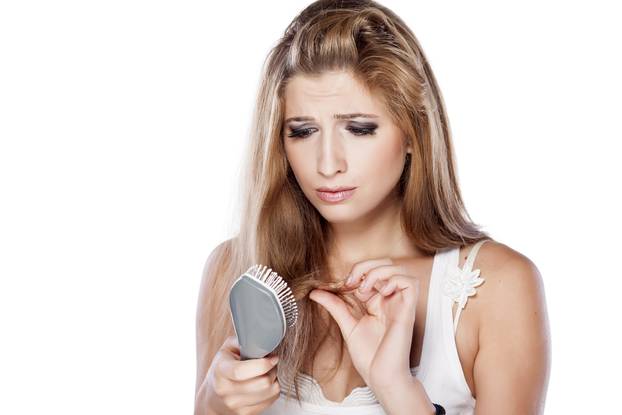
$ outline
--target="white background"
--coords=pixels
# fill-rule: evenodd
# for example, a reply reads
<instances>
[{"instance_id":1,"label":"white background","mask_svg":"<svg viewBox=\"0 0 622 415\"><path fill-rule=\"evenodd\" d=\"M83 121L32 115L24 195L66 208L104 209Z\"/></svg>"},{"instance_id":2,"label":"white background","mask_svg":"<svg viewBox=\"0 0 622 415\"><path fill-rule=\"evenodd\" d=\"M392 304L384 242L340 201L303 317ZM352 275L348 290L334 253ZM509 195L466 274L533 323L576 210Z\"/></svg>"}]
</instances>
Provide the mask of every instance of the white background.
<instances>
[{"instance_id":1,"label":"white background","mask_svg":"<svg viewBox=\"0 0 622 415\"><path fill-rule=\"evenodd\" d=\"M308 1L215 2L181 1L25 1L0 2L0 414L177 414L192 413L195 381L195 311L202 266L211 249L231 235L240 159L250 128L250 117L263 59L294 16ZM610 2L383 1L410 25L424 48L445 97L456 149L460 184L469 214L494 237L534 260L545 282L553 345L553 359L546 414L602 413L619 408L621 273L619 180L621 65L619 15Z\"/></svg>"}]
</instances>

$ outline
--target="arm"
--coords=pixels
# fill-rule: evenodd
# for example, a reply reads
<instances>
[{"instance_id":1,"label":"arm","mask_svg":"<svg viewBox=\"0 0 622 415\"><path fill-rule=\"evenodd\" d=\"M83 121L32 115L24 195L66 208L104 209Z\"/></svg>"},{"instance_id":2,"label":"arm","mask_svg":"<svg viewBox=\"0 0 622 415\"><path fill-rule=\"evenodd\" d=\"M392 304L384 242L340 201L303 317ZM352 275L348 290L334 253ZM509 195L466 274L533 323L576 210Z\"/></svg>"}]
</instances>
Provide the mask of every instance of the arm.
<instances>
[{"instance_id":1,"label":"arm","mask_svg":"<svg viewBox=\"0 0 622 415\"><path fill-rule=\"evenodd\" d=\"M481 251L479 263L475 268L480 268L487 282L482 285L471 308L479 317L478 329L479 345L473 368L476 397L475 414L480 415L539 415L543 412L550 367L550 344L547 311L541 277L537 268L529 259L501 244L495 244L497 248L484 246ZM434 414L432 403L417 378L393 380L388 388L374 389L376 396L389 415L399 415L405 412L411 414Z\"/></svg>"},{"instance_id":2,"label":"arm","mask_svg":"<svg viewBox=\"0 0 622 415\"><path fill-rule=\"evenodd\" d=\"M390 415L435 415L436 411L432 403L427 395L421 382L415 377L411 377L400 381L397 380L391 388L377 392L377 398L386 413Z\"/></svg>"},{"instance_id":3,"label":"arm","mask_svg":"<svg viewBox=\"0 0 622 415\"><path fill-rule=\"evenodd\" d=\"M519 254L514 254L502 267L488 274L487 282L482 287L482 295L485 286L486 292L481 314L479 338L479 349L475 359L473 372L477 395L475 414L480 415L496 414L519 415L538 415L543 413L550 368L550 339L544 289L539 271L529 259Z\"/></svg>"},{"instance_id":4,"label":"arm","mask_svg":"<svg viewBox=\"0 0 622 415\"><path fill-rule=\"evenodd\" d=\"M225 326L220 318L219 313L222 313L222 301L216 293L222 284L221 273L229 258L230 252L230 241L225 241L217 246L209 255L204 265L197 303L196 320L196 365L195 402L195 415L214 415L206 409L203 384L210 365L218 349L222 344L228 333L227 329L231 330L230 323Z\"/></svg>"}]
</instances>

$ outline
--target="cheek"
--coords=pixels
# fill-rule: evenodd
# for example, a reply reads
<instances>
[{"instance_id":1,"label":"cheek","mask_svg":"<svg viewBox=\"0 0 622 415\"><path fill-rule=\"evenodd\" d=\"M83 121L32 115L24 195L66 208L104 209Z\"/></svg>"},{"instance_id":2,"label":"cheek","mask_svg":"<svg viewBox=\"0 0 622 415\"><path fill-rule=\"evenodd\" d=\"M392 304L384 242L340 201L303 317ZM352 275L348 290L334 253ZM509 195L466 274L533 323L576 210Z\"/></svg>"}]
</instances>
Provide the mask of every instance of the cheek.
<instances>
[{"instance_id":1,"label":"cheek","mask_svg":"<svg viewBox=\"0 0 622 415\"><path fill-rule=\"evenodd\" d=\"M292 149L286 147L285 151L288 162L292 170L298 181L305 183L305 177L310 173L306 172L311 168L309 161L308 152L305 158L305 153L299 149Z\"/></svg>"},{"instance_id":2,"label":"cheek","mask_svg":"<svg viewBox=\"0 0 622 415\"><path fill-rule=\"evenodd\" d=\"M399 178L403 169L403 165L402 152L400 142L396 140L391 140L391 144L383 143L383 145L373 146L366 148L364 154L360 154L359 161L363 162L358 166L367 178L371 178L380 183L391 182Z\"/></svg>"},{"instance_id":3,"label":"cheek","mask_svg":"<svg viewBox=\"0 0 622 415\"><path fill-rule=\"evenodd\" d=\"M291 149L286 148L286 150L285 150L288 163L294 171L298 170L298 169L300 165L300 158L296 151L292 151Z\"/></svg>"},{"instance_id":4,"label":"cheek","mask_svg":"<svg viewBox=\"0 0 622 415\"><path fill-rule=\"evenodd\" d=\"M398 149L393 149L388 146L381 147L375 148L369 152L366 163L370 167L385 172L393 166L399 164L400 156Z\"/></svg>"}]
</instances>

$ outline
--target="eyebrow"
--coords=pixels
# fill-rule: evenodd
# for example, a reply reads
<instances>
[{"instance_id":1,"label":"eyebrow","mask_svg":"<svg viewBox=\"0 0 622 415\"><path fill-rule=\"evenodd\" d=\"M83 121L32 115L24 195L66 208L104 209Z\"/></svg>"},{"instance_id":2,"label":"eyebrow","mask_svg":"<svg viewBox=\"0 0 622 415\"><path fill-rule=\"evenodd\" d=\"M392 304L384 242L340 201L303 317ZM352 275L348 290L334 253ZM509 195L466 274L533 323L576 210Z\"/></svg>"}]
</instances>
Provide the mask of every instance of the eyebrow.
<instances>
[{"instance_id":1,"label":"eyebrow","mask_svg":"<svg viewBox=\"0 0 622 415\"><path fill-rule=\"evenodd\" d=\"M361 117L362 118L377 118L378 116L374 114L358 113L351 113L349 114L334 114L333 117L335 119L349 119ZM305 116L298 116L294 117L291 117L285 120L284 123L287 123L291 121L313 121L314 119L313 117Z\"/></svg>"}]
</instances>

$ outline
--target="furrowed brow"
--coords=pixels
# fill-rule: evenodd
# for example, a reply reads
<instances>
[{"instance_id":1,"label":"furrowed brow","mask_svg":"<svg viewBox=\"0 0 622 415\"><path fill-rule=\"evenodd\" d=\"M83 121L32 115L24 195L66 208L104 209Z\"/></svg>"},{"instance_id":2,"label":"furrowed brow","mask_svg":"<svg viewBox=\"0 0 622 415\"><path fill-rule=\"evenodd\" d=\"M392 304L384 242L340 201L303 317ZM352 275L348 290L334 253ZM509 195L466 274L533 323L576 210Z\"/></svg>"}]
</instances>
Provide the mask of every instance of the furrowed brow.
<instances>
[{"instance_id":1,"label":"furrowed brow","mask_svg":"<svg viewBox=\"0 0 622 415\"><path fill-rule=\"evenodd\" d=\"M349 114L334 114L333 117L335 119L346 120L344 119L363 118L377 118L378 116L374 114L358 113L351 113ZM314 119L313 117L305 116L298 116L285 119L285 124L292 121L296 122L309 121L313 121Z\"/></svg>"}]
</instances>

